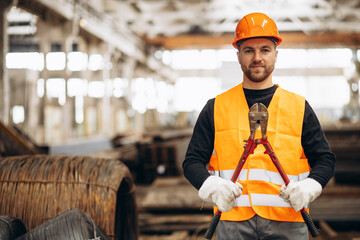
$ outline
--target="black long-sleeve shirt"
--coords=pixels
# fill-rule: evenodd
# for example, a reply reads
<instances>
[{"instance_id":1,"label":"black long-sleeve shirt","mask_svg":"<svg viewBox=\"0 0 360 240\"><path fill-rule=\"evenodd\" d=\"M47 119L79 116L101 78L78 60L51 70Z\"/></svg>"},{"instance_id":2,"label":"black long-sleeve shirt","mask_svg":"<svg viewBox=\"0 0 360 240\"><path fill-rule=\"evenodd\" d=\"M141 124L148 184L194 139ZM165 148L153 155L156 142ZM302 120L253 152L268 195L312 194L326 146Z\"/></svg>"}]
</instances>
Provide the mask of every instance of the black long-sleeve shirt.
<instances>
[{"instance_id":1,"label":"black long-sleeve shirt","mask_svg":"<svg viewBox=\"0 0 360 240\"><path fill-rule=\"evenodd\" d=\"M193 134L189 144L183 165L184 175L195 188L199 189L210 174L207 170L206 165L208 164L213 151L214 145L215 130L214 123L214 106L215 98L209 100L200 113L194 128ZM329 145L315 113L306 100L303 124L301 141L304 152L309 162L311 169L309 177L314 179L320 183L324 187L334 174L335 165L336 159ZM244 89L245 96L249 107L256 103L263 103L267 108L277 88L276 84L273 87L261 90Z\"/></svg>"}]
</instances>

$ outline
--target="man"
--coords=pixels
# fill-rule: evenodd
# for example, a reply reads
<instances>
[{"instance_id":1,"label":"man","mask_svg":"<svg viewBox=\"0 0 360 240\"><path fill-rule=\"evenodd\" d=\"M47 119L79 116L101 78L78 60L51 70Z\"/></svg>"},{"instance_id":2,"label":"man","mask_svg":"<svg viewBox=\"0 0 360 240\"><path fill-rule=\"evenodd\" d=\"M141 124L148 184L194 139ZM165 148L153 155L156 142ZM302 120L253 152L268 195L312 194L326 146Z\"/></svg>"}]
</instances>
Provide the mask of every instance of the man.
<instances>
[{"instance_id":1,"label":"man","mask_svg":"<svg viewBox=\"0 0 360 240\"><path fill-rule=\"evenodd\" d=\"M272 76L278 52L276 48L282 41L274 21L263 13L251 13L242 18L237 25L233 45L237 50L238 61L243 72L243 83L209 100L199 115L183 164L184 175L194 187L198 189L200 198L214 204L222 213L217 229L217 238L221 240L264 239L308 239L308 230L299 211L317 198L334 173L335 157L330 148L314 111L303 97L285 90L273 84ZM250 135L248 116L249 108L255 103L262 103L268 108L269 116L267 131L268 139L291 182L288 186L284 185L279 174L260 144L248 158L235 184L230 180L244 149L243 143Z\"/></svg>"}]
</instances>

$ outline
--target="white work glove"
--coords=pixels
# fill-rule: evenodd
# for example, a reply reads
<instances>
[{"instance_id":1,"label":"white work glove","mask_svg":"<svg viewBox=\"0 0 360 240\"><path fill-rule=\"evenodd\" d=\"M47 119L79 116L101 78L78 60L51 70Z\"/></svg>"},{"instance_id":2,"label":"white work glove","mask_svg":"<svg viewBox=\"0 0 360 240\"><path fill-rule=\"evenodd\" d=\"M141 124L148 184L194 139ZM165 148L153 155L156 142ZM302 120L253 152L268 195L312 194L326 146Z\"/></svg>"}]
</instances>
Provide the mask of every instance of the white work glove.
<instances>
[{"instance_id":1,"label":"white work glove","mask_svg":"<svg viewBox=\"0 0 360 240\"><path fill-rule=\"evenodd\" d=\"M235 183L229 180L224 179L220 177L214 176L210 176L205 180L203 184L199 190L198 194L201 199L207 202L215 203L218 207L219 211L224 212L230 211L234 207L236 198L239 197L242 193L243 188L241 184L237 182Z\"/></svg>"},{"instance_id":2,"label":"white work glove","mask_svg":"<svg viewBox=\"0 0 360 240\"><path fill-rule=\"evenodd\" d=\"M295 210L296 211L300 211L301 209L306 207L309 203L313 201L320 195L322 191L322 187L320 183L319 183L315 180L311 178L306 178L306 179L296 182L290 181L290 182L287 186L283 185L282 186L280 190L280 197L281 197L291 204L291 205Z\"/></svg>"}]
</instances>

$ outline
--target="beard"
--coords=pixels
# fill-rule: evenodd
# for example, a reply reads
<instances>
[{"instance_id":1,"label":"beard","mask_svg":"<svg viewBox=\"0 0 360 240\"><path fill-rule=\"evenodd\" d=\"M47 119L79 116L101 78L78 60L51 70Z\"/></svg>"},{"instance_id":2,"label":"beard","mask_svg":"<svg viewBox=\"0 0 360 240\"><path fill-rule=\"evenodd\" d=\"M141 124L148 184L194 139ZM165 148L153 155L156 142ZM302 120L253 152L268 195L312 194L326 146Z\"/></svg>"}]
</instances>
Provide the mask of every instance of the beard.
<instances>
[{"instance_id":1,"label":"beard","mask_svg":"<svg viewBox=\"0 0 360 240\"><path fill-rule=\"evenodd\" d=\"M262 82L267 79L274 69L274 64L267 66L263 64L256 64L252 63L249 67L246 67L242 66L242 69L245 75L250 81L255 82ZM252 68L255 66L259 66L262 68Z\"/></svg>"}]
</instances>

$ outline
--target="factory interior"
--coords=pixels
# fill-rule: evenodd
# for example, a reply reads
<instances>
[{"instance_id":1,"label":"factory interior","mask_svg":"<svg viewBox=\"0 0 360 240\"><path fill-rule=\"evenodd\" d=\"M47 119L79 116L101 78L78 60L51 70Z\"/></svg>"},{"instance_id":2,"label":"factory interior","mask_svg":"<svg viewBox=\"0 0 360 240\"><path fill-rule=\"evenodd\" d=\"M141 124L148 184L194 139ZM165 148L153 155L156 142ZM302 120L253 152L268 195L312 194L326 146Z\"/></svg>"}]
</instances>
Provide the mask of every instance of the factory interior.
<instances>
[{"instance_id":1,"label":"factory interior","mask_svg":"<svg viewBox=\"0 0 360 240\"><path fill-rule=\"evenodd\" d=\"M237 57L237 51L232 45L236 25L242 17L253 12L265 13L275 21L283 40L279 47L272 81L282 88L305 97L317 116L336 159L335 173L318 198L310 204L310 214L320 233L319 240L360 240L360 232L360 0L306 0L302 1L280 0L262 1L256 0L0 0L0 53L0 239L18 239L55 240L59 239L168 240L202 240L214 214L213 205L200 199L198 192L184 176L182 165L199 114L209 100L241 83L244 78Z\"/></svg>"}]
</instances>

